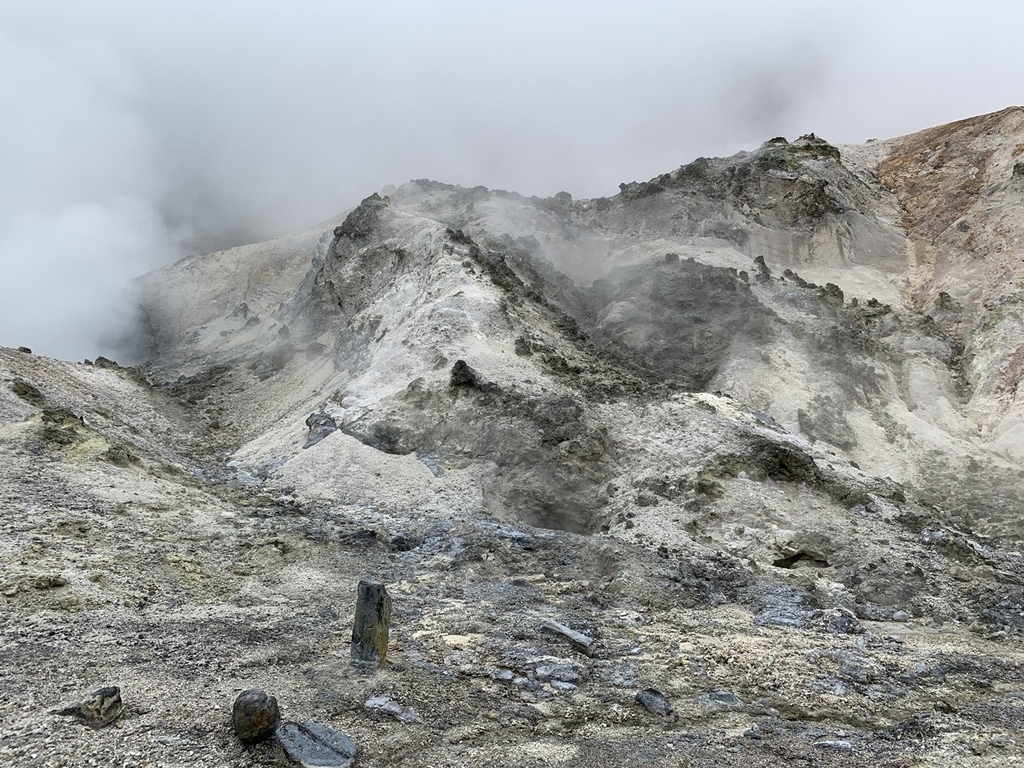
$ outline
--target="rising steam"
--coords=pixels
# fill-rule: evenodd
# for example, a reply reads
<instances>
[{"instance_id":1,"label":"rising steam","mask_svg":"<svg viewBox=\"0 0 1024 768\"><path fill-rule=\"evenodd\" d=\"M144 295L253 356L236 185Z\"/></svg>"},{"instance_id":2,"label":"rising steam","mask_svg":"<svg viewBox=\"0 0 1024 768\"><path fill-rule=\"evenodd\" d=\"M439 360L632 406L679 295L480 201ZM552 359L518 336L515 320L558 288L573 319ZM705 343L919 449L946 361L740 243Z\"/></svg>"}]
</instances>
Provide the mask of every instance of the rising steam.
<instances>
[{"instance_id":1,"label":"rising steam","mask_svg":"<svg viewBox=\"0 0 1024 768\"><path fill-rule=\"evenodd\" d=\"M887 25L872 24L873 3L858 6L860 16L808 2L718 4L712 12L672 1L626 4L521 2L513 4L380 2L371 4L184 2L164 4L103 0L87 3L42 0L0 7L0 331L0 345L29 345L46 354L70 358L119 353L135 333L132 296L123 288L132 277L183 255L264 239L327 219L384 185L422 177L548 196L564 188L578 197L614 194L619 182L652 177L701 155L728 153L778 134L817 132L836 142L896 133L1002 106L1014 100L1013 46L984 45L982 51L932 43L986 15L952 8L922 20L887 6ZM954 92L945 86L965 78L936 74L942 67L965 70L967 57L985 61L986 79ZM910 98L893 69L931 66L924 84ZM910 27L932 37L914 51Z\"/></svg>"}]
</instances>

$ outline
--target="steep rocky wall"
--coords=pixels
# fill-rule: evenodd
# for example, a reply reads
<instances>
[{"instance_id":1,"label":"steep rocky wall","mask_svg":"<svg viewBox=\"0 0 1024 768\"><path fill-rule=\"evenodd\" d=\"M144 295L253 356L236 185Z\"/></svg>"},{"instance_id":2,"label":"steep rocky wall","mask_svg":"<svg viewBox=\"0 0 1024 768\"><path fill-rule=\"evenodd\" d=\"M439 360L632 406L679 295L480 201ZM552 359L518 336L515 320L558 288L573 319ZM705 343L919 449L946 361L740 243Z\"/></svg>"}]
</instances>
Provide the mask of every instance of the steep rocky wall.
<instances>
[{"instance_id":1,"label":"steep rocky wall","mask_svg":"<svg viewBox=\"0 0 1024 768\"><path fill-rule=\"evenodd\" d=\"M611 441L592 451L569 441L546 442L535 411L552 397L582 404L584 433L596 435L609 426L593 416L593 403L660 400L675 391L717 390L731 393L787 428L880 476L890 476L956 515L970 514L1000 532L1010 531L1023 424L1018 397L1020 316L1011 282L984 283L1006 260L990 248L978 266L950 240L965 233L953 225L931 239L914 221L931 220L922 207L943 196L963 215L978 243L1009 222L983 202L1013 193L1012 185L989 185L990 195L946 189L961 177L960 161L945 162L926 188L912 180L933 157L920 148L944 140L948 157L993 152L985 174L1010 171L1005 136L1016 130L1013 111L905 138L857 147L835 147L812 135L790 142L780 138L732 158L699 160L644 183L625 184L614 198L577 201L564 192L548 200L419 180L387 197L373 196L306 251L305 276L296 267L272 290L257 279L234 305L235 284L211 305L220 315L201 317L157 296L153 317L169 318L165 338L180 337L162 359L197 370L228 366L233 390L208 407L211 419L233 424L248 441L272 428L282 436L314 410L331 412L348 437L393 455L428 456L440 466L476 466L489 509L555 525L561 506L564 526L592 529L605 517L604 479L622 470ZM216 269L244 254L200 260L173 279L204 280L203 291L214 291ZM452 368L461 359L476 373L473 386L452 388ZM957 274L956 292L937 295L940 263L947 281ZM246 269L261 275L259 250L249 250ZM277 265L284 247L277 243L266 254ZM984 467L963 478L962 466Z\"/></svg>"}]
</instances>

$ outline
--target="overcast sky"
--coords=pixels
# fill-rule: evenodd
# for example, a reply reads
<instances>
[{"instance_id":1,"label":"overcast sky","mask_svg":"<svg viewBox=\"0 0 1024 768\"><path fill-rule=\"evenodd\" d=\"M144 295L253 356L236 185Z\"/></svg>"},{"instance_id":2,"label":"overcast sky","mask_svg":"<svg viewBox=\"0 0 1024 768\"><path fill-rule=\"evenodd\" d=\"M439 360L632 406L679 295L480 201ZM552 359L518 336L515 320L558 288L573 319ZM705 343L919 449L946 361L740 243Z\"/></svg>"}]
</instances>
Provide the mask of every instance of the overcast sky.
<instances>
[{"instance_id":1,"label":"overcast sky","mask_svg":"<svg viewBox=\"0 0 1024 768\"><path fill-rule=\"evenodd\" d=\"M325 220L383 186L423 177L547 196L564 189L579 198L616 194L618 182L646 179L703 155L730 154L774 136L814 132L835 143L900 134L1021 103L1023 4L987 2L631 2L520 0L463 2L148 0L5 0L0 12L0 343L73 359L109 351L131 315L121 287L136 275L186 254L266 238Z\"/></svg>"}]
</instances>

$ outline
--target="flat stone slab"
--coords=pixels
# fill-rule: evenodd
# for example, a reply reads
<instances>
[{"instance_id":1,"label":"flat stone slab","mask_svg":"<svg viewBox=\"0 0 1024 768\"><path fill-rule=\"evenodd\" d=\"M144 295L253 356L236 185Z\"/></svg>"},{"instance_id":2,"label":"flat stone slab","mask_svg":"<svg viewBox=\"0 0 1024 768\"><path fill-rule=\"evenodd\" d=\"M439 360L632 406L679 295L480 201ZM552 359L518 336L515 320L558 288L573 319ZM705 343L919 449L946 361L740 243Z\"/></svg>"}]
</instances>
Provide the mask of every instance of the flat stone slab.
<instances>
[{"instance_id":1,"label":"flat stone slab","mask_svg":"<svg viewBox=\"0 0 1024 768\"><path fill-rule=\"evenodd\" d=\"M423 723L422 717L413 708L400 705L389 697L381 695L372 697L365 701L364 706L368 711L389 715L400 721L410 723Z\"/></svg>"},{"instance_id":2,"label":"flat stone slab","mask_svg":"<svg viewBox=\"0 0 1024 768\"><path fill-rule=\"evenodd\" d=\"M306 723L286 722L277 730L277 736L288 757L306 768L348 768L354 764L358 749L354 742L345 734L323 725L315 723Z\"/></svg>"}]
</instances>

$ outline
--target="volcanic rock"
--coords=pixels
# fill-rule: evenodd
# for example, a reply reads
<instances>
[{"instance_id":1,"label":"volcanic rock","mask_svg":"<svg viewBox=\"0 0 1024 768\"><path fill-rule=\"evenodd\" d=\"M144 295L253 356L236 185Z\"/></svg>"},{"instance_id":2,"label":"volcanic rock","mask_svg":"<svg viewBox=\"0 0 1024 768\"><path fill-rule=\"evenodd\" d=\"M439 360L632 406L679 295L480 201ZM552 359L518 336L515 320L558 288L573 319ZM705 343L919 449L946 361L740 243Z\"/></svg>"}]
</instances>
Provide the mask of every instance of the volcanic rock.
<instances>
[{"instance_id":1,"label":"volcanic rock","mask_svg":"<svg viewBox=\"0 0 1024 768\"><path fill-rule=\"evenodd\" d=\"M232 721L235 734L245 744L249 745L261 742L273 736L280 723L280 711L276 698L259 689L248 689L239 694L234 703L232 711Z\"/></svg>"},{"instance_id":2,"label":"volcanic rock","mask_svg":"<svg viewBox=\"0 0 1024 768\"><path fill-rule=\"evenodd\" d=\"M52 710L51 714L74 717L87 726L94 729L98 729L109 725L120 717L124 710L119 686L108 686L95 691L82 700L61 708Z\"/></svg>"},{"instance_id":3,"label":"volcanic rock","mask_svg":"<svg viewBox=\"0 0 1024 768\"><path fill-rule=\"evenodd\" d=\"M285 722L277 732L278 738L288 757L305 768L348 768L354 764L358 749L353 741L343 733L323 725L314 723Z\"/></svg>"}]
</instances>

